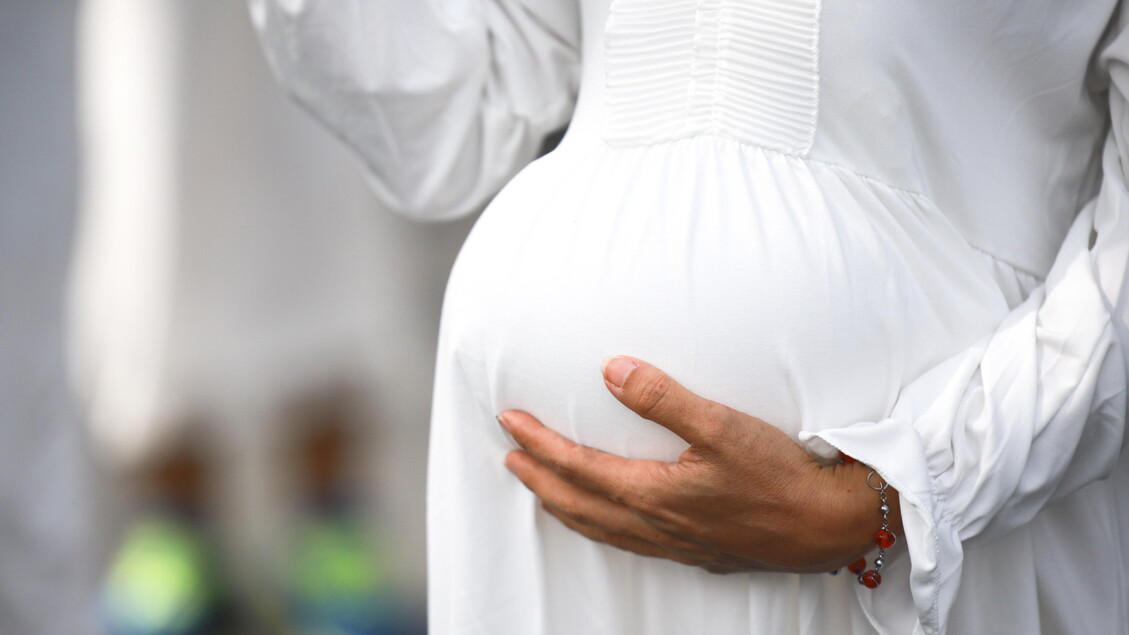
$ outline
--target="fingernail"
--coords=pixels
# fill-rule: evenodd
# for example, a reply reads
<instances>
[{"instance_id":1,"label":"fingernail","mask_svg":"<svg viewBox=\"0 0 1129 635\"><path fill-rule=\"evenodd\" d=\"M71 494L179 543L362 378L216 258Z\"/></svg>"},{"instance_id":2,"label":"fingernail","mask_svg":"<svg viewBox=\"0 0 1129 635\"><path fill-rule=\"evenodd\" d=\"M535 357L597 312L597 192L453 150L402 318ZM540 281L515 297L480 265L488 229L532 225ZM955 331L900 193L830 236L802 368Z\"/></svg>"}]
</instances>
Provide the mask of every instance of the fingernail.
<instances>
[{"instance_id":1,"label":"fingernail","mask_svg":"<svg viewBox=\"0 0 1129 635\"><path fill-rule=\"evenodd\" d=\"M495 416L497 421L500 425L507 433L511 432L509 423L501 413Z\"/></svg>"},{"instance_id":2,"label":"fingernail","mask_svg":"<svg viewBox=\"0 0 1129 635\"><path fill-rule=\"evenodd\" d=\"M603 370L606 380L618 388L622 388L631 372L638 368L638 363L631 359L626 357L613 357L605 362Z\"/></svg>"}]
</instances>

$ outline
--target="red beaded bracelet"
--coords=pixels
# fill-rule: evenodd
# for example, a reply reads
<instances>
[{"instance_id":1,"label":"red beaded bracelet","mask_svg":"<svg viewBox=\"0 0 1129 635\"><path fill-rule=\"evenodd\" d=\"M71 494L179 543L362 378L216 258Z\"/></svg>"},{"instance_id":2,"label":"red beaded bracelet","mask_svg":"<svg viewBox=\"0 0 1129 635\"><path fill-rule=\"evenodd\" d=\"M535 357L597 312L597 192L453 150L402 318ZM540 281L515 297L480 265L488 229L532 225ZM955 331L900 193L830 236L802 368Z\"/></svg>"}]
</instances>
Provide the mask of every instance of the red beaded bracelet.
<instances>
[{"instance_id":1,"label":"red beaded bracelet","mask_svg":"<svg viewBox=\"0 0 1129 635\"><path fill-rule=\"evenodd\" d=\"M879 510L882 515L882 525L874 534L875 544L878 548L878 554L874 561L874 568L866 570L866 558L861 558L847 566L848 570L856 575L859 583L870 589L875 589L881 584L882 578L880 572L885 563L886 550L893 547L897 539L896 535L889 529L889 508L887 492L888 484L873 470L867 475L867 485L879 493L880 505ZM857 460L840 452L840 462L845 463L853 463ZM877 484L873 481L877 478Z\"/></svg>"}]
</instances>

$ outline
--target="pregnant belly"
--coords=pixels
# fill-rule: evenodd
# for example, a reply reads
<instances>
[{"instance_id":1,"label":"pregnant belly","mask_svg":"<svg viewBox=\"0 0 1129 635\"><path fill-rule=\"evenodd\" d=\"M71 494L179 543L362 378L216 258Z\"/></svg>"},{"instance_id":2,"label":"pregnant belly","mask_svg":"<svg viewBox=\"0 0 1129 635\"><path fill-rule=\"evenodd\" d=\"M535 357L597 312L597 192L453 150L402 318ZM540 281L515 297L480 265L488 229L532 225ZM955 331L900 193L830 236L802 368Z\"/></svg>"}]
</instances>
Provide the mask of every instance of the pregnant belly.
<instances>
[{"instance_id":1,"label":"pregnant belly","mask_svg":"<svg viewBox=\"0 0 1129 635\"><path fill-rule=\"evenodd\" d=\"M451 277L444 317L444 350L489 411L523 408L577 441L629 456L673 459L686 445L664 429L627 411L606 392L599 375L600 362L608 356L627 353L655 364L697 393L757 416L791 434L880 418L890 409L902 384L992 329L1006 311L1005 302L977 258L928 201L833 168L706 137L646 148L555 154L530 167L495 200L468 240Z\"/></svg>"}]
</instances>

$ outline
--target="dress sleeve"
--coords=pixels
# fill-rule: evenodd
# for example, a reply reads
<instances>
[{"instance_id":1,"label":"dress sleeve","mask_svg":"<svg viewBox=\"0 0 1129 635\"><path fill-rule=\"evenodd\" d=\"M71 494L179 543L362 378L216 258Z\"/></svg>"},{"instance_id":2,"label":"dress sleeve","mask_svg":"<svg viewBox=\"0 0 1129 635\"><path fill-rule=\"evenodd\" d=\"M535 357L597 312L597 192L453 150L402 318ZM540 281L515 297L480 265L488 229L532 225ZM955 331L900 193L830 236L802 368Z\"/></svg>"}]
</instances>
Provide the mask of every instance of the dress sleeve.
<instances>
[{"instance_id":1,"label":"dress sleeve","mask_svg":"<svg viewBox=\"0 0 1129 635\"><path fill-rule=\"evenodd\" d=\"M376 195L393 210L420 220L444 220L471 213L488 201L515 173L536 156L545 137L567 124L573 109L579 81L579 4L569 0L249 0L252 16L273 71L298 102L353 149L362 160Z\"/></svg>"},{"instance_id":2,"label":"dress sleeve","mask_svg":"<svg viewBox=\"0 0 1129 635\"><path fill-rule=\"evenodd\" d=\"M1129 190L1129 35L1125 28L1129 21L1123 9L1118 32L1111 35L1097 60L1100 73L1107 85L1111 125L1102 154L1103 179L1097 196L1077 214L1044 284L1003 320L994 333L905 386L888 419L802 435L801 440L813 453L829 458L840 450L869 465L899 491L910 563L910 587L922 631L942 633L960 584L964 542L998 536L1030 521L1045 505L1109 474L1116 465L1123 445L1129 353Z\"/></svg>"}]
</instances>

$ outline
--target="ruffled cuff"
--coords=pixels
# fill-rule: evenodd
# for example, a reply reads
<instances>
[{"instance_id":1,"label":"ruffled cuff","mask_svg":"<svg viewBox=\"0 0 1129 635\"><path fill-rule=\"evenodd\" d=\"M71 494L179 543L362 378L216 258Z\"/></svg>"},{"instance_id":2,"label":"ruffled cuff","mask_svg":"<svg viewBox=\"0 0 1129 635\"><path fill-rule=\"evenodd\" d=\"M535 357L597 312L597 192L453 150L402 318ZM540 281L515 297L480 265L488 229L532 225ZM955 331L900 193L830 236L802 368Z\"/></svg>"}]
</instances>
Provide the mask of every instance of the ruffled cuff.
<instances>
[{"instance_id":1,"label":"ruffled cuff","mask_svg":"<svg viewBox=\"0 0 1129 635\"><path fill-rule=\"evenodd\" d=\"M825 460L834 460L840 451L871 467L899 493L904 531L898 542L909 558L908 575L905 567L891 567L879 594L858 585L860 603L874 627L881 633L905 633L908 620L914 620L914 631L932 635L944 633L948 613L958 591L964 551L955 525L942 499L938 495L928 470L923 440L910 423L897 419L887 419L876 423L861 423L844 428L800 433L800 441L811 453ZM912 615L907 609L911 604L913 608ZM904 575L908 580L897 580Z\"/></svg>"}]
</instances>

